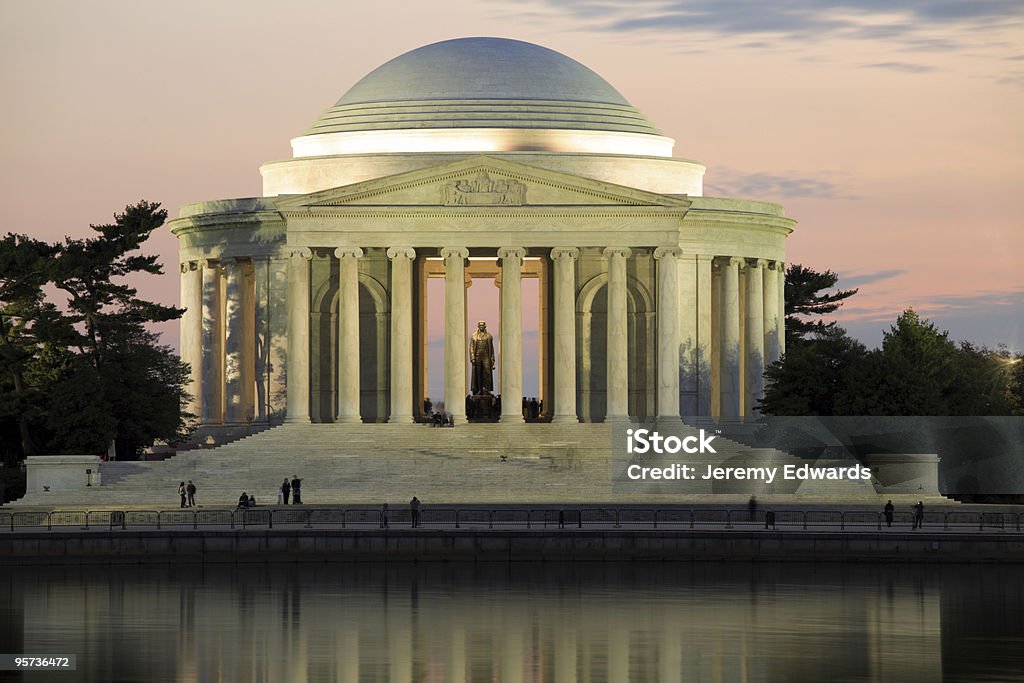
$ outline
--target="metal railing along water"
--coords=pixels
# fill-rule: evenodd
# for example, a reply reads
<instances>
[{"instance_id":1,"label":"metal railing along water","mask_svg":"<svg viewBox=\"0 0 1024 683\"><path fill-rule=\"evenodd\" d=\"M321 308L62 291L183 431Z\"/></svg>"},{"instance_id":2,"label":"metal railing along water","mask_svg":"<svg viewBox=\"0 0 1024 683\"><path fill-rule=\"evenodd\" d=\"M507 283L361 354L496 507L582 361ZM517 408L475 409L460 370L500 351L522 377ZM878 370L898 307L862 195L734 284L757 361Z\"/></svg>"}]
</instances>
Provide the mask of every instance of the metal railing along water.
<instances>
[{"instance_id":1,"label":"metal railing along water","mask_svg":"<svg viewBox=\"0 0 1024 683\"><path fill-rule=\"evenodd\" d=\"M560 528L593 529L736 530L765 529L795 531L888 530L890 526L882 512L855 510L730 509L605 507L470 508L431 506L420 510L419 528L490 529L535 529ZM364 529L373 528L412 528L412 513L408 508L381 509L355 506L343 507L217 509L125 510L0 511L0 530L11 531L134 530L318 528ZM1021 533L1024 513L971 511L926 511L920 528L933 531ZM912 529L916 526L913 513L898 510L893 516L891 530Z\"/></svg>"}]
</instances>

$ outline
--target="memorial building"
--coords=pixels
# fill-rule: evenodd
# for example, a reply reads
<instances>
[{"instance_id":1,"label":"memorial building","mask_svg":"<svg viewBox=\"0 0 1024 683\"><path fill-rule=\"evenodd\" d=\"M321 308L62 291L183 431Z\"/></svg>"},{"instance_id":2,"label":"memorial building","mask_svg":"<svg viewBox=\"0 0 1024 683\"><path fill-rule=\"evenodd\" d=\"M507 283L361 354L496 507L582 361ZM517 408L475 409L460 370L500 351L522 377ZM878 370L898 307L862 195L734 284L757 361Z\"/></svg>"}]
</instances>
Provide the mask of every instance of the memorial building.
<instances>
[{"instance_id":1,"label":"memorial building","mask_svg":"<svg viewBox=\"0 0 1024 683\"><path fill-rule=\"evenodd\" d=\"M444 368L444 404L457 426L473 415L498 423L523 423L523 315L538 315L540 420L558 423L599 422L630 418L670 419L752 416L763 390L763 369L783 352L785 244L794 224L775 203L703 196L704 165L672 154L675 143L599 75L565 55L534 44L499 38L464 38L427 45L398 56L365 76L291 142L292 158L264 163L262 197L208 201L186 206L170 225L180 242L182 358L192 365L191 393L205 433L280 423L412 423L426 418L428 278L443 278ZM475 279L492 279L500 288L500 309L484 322L467 319L467 294ZM522 282L537 278L537 301L524 302Z\"/></svg>"}]
</instances>

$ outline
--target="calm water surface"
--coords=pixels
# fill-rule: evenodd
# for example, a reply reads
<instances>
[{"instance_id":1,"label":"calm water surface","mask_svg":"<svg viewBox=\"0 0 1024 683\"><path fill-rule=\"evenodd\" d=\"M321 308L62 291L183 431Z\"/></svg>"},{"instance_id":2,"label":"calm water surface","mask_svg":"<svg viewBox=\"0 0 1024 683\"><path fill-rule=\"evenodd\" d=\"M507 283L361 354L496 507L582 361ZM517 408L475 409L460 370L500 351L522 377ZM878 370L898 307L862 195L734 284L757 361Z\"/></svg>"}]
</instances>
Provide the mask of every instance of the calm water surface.
<instances>
[{"instance_id":1,"label":"calm water surface","mask_svg":"<svg viewBox=\"0 0 1024 683\"><path fill-rule=\"evenodd\" d=\"M644 564L420 565L230 565L8 568L0 579L0 652L77 654L77 672L5 675L27 681L631 681L1024 681L1024 570L1015 566Z\"/></svg>"}]
</instances>

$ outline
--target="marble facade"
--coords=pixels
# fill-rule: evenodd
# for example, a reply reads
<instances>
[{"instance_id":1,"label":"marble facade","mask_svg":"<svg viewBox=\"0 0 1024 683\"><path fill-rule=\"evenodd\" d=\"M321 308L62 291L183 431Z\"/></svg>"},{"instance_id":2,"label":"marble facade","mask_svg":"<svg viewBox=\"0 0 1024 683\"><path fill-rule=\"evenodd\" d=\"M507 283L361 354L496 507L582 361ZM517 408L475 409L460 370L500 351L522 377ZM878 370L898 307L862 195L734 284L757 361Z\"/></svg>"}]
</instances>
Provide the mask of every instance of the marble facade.
<instances>
[{"instance_id":1,"label":"marble facade","mask_svg":"<svg viewBox=\"0 0 1024 683\"><path fill-rule=\"evenodd\" d=\"M545 48L501 39L462 39L428 46L401 56L367 76L293 144L294 158L263 165L263 197L191 204L170 224L181 245L182 357L192 365L194 408L206 430L281 422L411 422L422 417L426 378L426 280L444 277L444 383L447 408L460 423L469 386L467 344L476 321L466 319L466 295L474 277L498 277L501 296L497 374L509 400L503 401L501 421L521 422L523 278L539 278L540 344L540 391L546 420L590 422L643 417L666 419L752 416L764 387L763 369L783 352L785 241L795 225L775 203L703 197L701 164L671 156L671 143L589 69ZM401 80L422 63L426 73L503 53L495 78L503 95L523 90L518 102L499 101L471 85L434 83L464 90L418 99ZM471 107L489 112L486 125L460 118ZM550 114L555 101L565 112Z\"/></svg>"}]
</instances>

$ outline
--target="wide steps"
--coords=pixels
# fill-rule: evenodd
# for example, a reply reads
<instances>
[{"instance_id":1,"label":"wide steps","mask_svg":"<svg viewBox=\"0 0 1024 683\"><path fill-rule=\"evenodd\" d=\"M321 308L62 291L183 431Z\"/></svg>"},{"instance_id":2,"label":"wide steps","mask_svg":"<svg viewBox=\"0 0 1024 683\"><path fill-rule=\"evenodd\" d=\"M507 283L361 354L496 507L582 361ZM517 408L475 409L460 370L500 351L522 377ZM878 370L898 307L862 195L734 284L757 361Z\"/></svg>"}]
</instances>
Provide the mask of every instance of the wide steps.
<instances>
[{"instance_id":1,"label":"wide steps","mask_svg":"<svg viewBox=\"0 0 1024 683\"><path fill-rule=\"evenodd\" d=\"M366 504L407 500L414 495L432 503L502 502L576 502L625 500L630 496L611 493L612 428L609 424L526 425L466 424L453 428L434 428L427 425L349 424L284 424L215 448L187 450L165 461L107 463L100 468L104 486L81 492L30 495L18 504L39 505L58 500L62 507L128 504L176 504L178 482L193 480L199 489L197 500L204 505L233 505L242 491L255 495L259 504L274 504L281 480L297 475L304 480L304 498L307 503ZM719 437L715 443L717 454L707 461L722 465L734 460L769 461L775 464L803 462L792 456L769 449L754 449ZM814 493L826 495L850 494L850 486L824 481L815 483Z\"/></svg>"}]
</instances>

